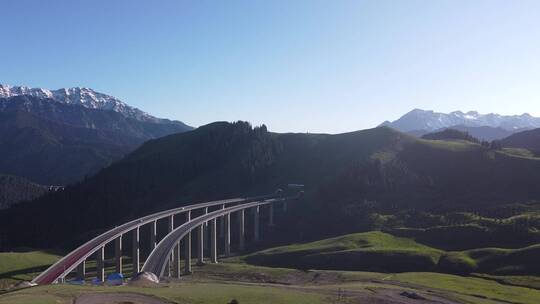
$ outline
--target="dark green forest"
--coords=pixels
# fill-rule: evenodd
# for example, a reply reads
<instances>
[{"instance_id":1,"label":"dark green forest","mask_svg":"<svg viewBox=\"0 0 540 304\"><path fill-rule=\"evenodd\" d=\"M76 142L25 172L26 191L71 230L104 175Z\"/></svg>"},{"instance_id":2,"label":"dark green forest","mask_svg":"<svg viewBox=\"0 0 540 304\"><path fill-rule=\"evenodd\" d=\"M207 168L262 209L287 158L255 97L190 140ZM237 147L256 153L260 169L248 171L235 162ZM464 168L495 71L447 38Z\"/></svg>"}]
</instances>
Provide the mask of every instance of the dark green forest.
<instances>
[{"instance_id":1,"label":"dark green forest","mask_svg":"<svg viewBox=\"0 0 540 304\"><path fill-rule=\"evenodd\" d=\"M134 152L81 182L31 202L23 203L0 213L0 225L4 247L30 246L72 248L105 229L151 212L214 199L270 193L290 183L305 184L305 197L292 205L268 242L308 240L347 233L374 230L382 230L397 235L409 236L430 245L453 250L463 250L483 246L520 247L538 242L540 188L536 186L540 180L540 160L466 140L452 141L418 139L386 127L335 135L294 133L280 134L269 132L265 126L253 127L247 122L217 122L186 132L148 141Z\"/></svg>"}]
</instances>

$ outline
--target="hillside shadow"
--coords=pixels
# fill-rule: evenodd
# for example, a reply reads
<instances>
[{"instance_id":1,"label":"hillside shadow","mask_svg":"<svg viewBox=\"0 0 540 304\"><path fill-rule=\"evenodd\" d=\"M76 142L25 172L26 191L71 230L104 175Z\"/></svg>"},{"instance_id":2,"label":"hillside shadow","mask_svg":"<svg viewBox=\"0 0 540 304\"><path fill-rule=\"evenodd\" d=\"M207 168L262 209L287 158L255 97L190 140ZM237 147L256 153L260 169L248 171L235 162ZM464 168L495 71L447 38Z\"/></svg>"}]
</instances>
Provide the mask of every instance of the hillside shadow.
<instances>
[{"instance_id":1,"label":"hillside shadow","mask_svg":"<svg viewBox=\"0 0 540 304\"><path fill-rule=\"evenodd\" d=\"M20 280L14 277L16 276L21 275L26 275L28 274L42 272L46 270L50 265L46 265L42 266L30 267L28 268L20 269L3 273L0 273L0 279L9 279Z\"/></svg>"}]
</instances>

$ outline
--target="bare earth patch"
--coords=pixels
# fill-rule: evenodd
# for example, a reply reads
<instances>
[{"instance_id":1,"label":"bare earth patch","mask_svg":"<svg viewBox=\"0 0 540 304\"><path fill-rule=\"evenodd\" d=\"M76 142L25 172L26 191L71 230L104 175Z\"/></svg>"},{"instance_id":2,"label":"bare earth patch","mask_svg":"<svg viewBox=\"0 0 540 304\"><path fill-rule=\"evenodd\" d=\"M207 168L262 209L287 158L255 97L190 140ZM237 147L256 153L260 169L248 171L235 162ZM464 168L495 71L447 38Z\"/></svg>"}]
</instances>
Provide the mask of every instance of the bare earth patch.
<instances>
[{"instance_id":1,"label":"bare earth patch","mask_svg":"<svg viewBox=\"0 0 540 304\"><path fill-rule=\"evenodd\" d=\"M133 293L87 293L79 296L74 302L74 304L169 304L169 303L154 297Z\"/></svg>"}]
</instances>

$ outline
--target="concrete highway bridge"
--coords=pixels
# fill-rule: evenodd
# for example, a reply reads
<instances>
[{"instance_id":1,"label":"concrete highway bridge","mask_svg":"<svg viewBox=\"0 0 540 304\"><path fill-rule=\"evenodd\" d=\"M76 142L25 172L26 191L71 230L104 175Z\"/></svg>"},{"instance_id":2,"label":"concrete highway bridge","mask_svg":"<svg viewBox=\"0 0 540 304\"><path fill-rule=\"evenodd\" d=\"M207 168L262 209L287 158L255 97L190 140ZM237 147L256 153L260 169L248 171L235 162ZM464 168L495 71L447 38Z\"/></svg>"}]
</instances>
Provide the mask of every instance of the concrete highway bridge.
<instances>
[{"instance_id":1,"label":"concrete highway bridge","mask_svg":"<svg viewBox=\"0 0 540 304\"><path fill-rule=\"evenodd\" d=\"M252 241L257 242L260 238L260 214L262 208L267 208L268 220L268 225L274 225L274 219L275 207L280 207L286 212L288 202L298 199L302 192L295 195L285 196L282 190L278 190L274 194L247 198L238 198L206 202L172 209L159 212L136 219L111 229L82 245L65 256L31 281L39 285L64 282L74 271L76 280L85 280L86 274L86 261L94 254L96 261L96 279L101 282L105 282L105 247L110 244L114 247L114 253L115 273L123 273L123 244L122 239L124 235L131 234L131 249L132 271L134 275L142 271L155 274L158 278L169 277L180 277L182 272L180 268L181 249L184 249L184 274L192 273L192 234L196 235L197 264L205 263L205 239L210 233L208 244L210 263L217 263L218 255L218 233L222 236L224 256L229 256L231 252L231 215L236 216L238 236L238 251L245 250L246 232L246 225L245 216L247 211L253 216L252 225ZM150 228L150 253L145 262L141 264L140 247L140 228L148 224ZM157 243L157 224L161 219L167 222L167 234ZM175 226L175 220L184 220L182 224Z\"/></svg>"}]
</instances>

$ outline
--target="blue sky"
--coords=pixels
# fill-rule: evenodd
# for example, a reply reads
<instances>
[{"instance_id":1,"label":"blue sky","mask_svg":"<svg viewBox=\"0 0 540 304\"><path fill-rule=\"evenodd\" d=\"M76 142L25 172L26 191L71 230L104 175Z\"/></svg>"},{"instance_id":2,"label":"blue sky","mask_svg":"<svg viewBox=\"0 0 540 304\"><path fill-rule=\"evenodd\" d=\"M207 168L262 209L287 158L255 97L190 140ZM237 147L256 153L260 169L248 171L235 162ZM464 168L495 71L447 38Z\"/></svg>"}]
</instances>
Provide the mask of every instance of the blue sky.
<instances>
[{"instance_id":1,"label":"blue sky","mask_svg":"<svg viewBox=\"0 0 540 304\"><path fill-rule=\"evenodd\" d=\"M264 123L273 131L318 132L336 133L372 127L387 119L392 120L416 107L446 112L455 110L540 115L540 1L429 1L359 1L280 1L133 1L107 0L79 1L3 0L2 7L0 46L0 83L51 88L85 86L115 96L156 116L177 119L196 126L219 120L247 120L256 125Z\"/></svg>"}]
</instances>

